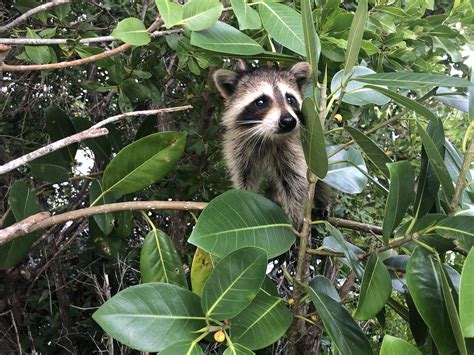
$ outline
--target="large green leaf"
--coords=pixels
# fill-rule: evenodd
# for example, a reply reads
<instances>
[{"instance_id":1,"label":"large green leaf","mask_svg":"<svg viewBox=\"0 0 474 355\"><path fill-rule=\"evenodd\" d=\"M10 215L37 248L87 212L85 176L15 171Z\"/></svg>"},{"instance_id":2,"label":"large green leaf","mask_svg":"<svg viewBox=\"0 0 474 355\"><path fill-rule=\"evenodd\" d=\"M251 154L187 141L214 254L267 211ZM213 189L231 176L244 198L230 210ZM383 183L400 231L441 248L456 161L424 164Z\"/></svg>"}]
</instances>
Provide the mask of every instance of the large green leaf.
<instances>
[{"instance_id":1,"label":"large green leaf","mask_svg":"<svg viewBox=\"0 0 474 355\"><path fill-rule=\"evenodd\" d=\"M357 354L364 355L373 354L370 344L364 333L345 308L338 302L323 292L310 286L308 290L311 300L315 306L317 312L323 323L324 328L332 340L335 347L341 354L348 355Z\"/></svg>"},{"instance_id":2,"label":"large green leaf","mask_svg":"<svg viewBox=\"0 0 474 355\"><path fill-rule=\"evenodd\" d=\"M98 199L95 205L104 205L115 202L114 201L113 197L110 195L103 196L102 194L104 190L99 180L94 180L91 185L89 193L89 199L91 204ZM113 213L107 213L103 214L97 214L92 216L94 219L97 225L106 236L111 233L114 227L114 220L115 218Z\"/></svg>"},{"instance_id":3,"label":"large green leaf","mask_svg":"<svg viewBox=\"0 0 474 355\"><path fill-rule=\"evenodd\" d=\"M372 69L362 66L354 66L350 71L346 73L345 70L341 70L334 75L331 81L331 92L338 97L341 95L342 87L345 83L345 93L341 101L354 105L361 106L370 104L383 105L387 104L390 100L388 97L370 88L364 83L357 81L357 77L371 73L375 73Z\"/></svg>"},{"instance_id":4,"label":"large green leaf","mask_svg":"<svg viewBox=\"0 0 474 355\"><path fill-rule=\"evenodd\" d=\"M65 160L64 157L61 153L61 151L54 151L42 157L40 157L28 163L28 167L30 168L31 172L34 176L49 182L54 183L62 182L67 180L69 176L69 169L65 167L69 165Z\"/></svg>"},{"instance_id":5,"label":"large green leaf","mask_svg":"<svg viewBox=\"0 0 474 355\"><path fill-rule=\"evenodd\" d=\"M422 355L422 353L414 346L406 341L402 339L397 338L390 335L386 334L383 340L380 352L380 355L397 355L401 354L406 355Z\"/></svg>"},{"instance_id":6,"label":"large green leaf","mask_svg":"<svg viewBox=\"0 0 474 355\"><path fill-rule=\"evenodd\" d=\"M355 128L351 127L344 127L347 131L373 164L389 179L389 172L388 168L386 164L393 161L385 154L383 150L376 145L372 140L363 133Z\"/></svg>"},{"instance_id":7,"label":"large green leaf","mask_svg":"<svg viewBox=\"0 0 474 355\"><path fill-rule=\"evenodd\" d=\"M212 200L199 217L198 221L188 241L213 255L221 257L237 249L248 246L253 246L265 249L270 259L287 251L293 243L295 239L292 225L282 209L271 201L255 193L245 190L230 190Z\"/></svg>"},{"instance_id":8,"label":"large green leaf","mask_svg":"<svg viewBox=\"0 0 474 355\"><path fill-rule=\"evenodd\" d=\"M459 300L459 311L462 328L465 337L474 338L474 308L473 304L474 296L474 248L471 249L464 263L461 278Z\"/></svg>"},{"instance_id":9,"label":"large green leaf","mask_svg":"<svg viewBox=\"0 0 474 355\"><path fill-rule=\"evenodd\" d=\"M432 228L439 234L445 237L457 239L465 248L469 249L474 246L474 216L454 216L443 219Z\"/></svg>"},{"instance_id":10,"label":"large green leaf","mask_svg":"<svg viewBox=\"0 0 474 355\"><path fill-rule=\"evenodd\" d=\"M186 29L194 31L199 31L204 30L212 26L218 19L222 11L223 7L219 0L208 0L204 1L200 0L189 0L183 7L183 17L181 21Z\"/></svg>"},{"instance_id":11,"label":"large green leaf","mask_svg":"<svg viewBox=\"0 0 474 355\"><path fill-rule=\"evenodd\" d=\"M457 348L446 307L441 287L441 281L435 257L423 247L419 246L415 250L408 262L406 276L408 289L412 297L417 309L424 321L428 326L431 335L440 353L450 354Z\"/></svg>"},{"instance_id":12,"label":"large green leaf","mask_svg":"<svg viewBox=\"0 0 474 355\"><path fill-rule=\"evenodd\" d=\"M141 249L140 260L140 270L142 283L155 282L162 282L172 284L186 288L187 286L183 265L170 237L160 230L152 229L147 235Z\"/></svg>"},{"instance_id":13,"label":"large green leaf","mask_svg":"<svg viewBox=\"0 0 474 355\"><path fill-rule=\"evenodd\" d=\"M152 40L144 25L142 21L137 18L130 17L122 20L117 24L116 28L112 31L111 36L112 36L128 44L136 46L140 46L148 44Z\"/></svg>"},{"instance_id":14,"label":"large green leaf","mask_svg":"<svg viewBox=\"0 0 474 355\"><path fill-rule=\"evenodd\" d=\"M223 355L254 355L255 353L249 349L242 345L237 343L231 343L233 344L228 344L229 346L223 353Z\"/></svg>"},{"instance_id":15,"label":"large green leaf","mask_svg":"<svg viewBox=\"0 0 474 355\"><path fill-rule=\"evenodd\" d=\"M457 345L460 355L467 355L467 351L465 342L458 313L456 304L454 300L450 285L448 281L445 269L442 266L440 262L438 262L438 274L440 275L442 291L449 319L453 332Z\"/></svg>"},{"instance_id":16,"label":"large green leaf","mask_svg":"<svg viewBox=\"0 0 474 355\"><path fill-rule=\"evenodd\" d=\"M191 32L191 44L195 46L216 52L239 56L248 55L256 55L264 52L262 46L248 36L231 26L218 20L213 26L203 31L195 32Z\"/></svg>"},{"instance_id":17,"label":"large green leaf","mask_svg":"<svg viewBox=\"0 0 474 355\"><path fill-rule=\"evenodd\" d=\"M199 343L189 339L178 341L163 350L159 352L159 355L176 355L180 354L193 355L204 355L203 351L199 345Z\"/></svg>"},{"instance_id":18,"label":"large green leaf","mask_svg":"<svg viewBox=\"0 0 474 355\"><path fill-rule=\"evenodd\" d=\"M421 125L418 121L417 124L418 132L421 137L423 146L429 159L431 165L442 187L445 197L446 201L450 201L452 196L454 195L454 189L453 184L448 171L444 162L444 151L440 152L437 147L437 142L433 141L433 137L431 137ZM438 116L435 120L439 120ZM438 127L439 125L442 123L438 123Z\"/></svg>"},{"instance_id":19,"label":"large green leaf","mask_svg":"<svg viewBox=\"0 0 474 355\"><path fill-rule=\"evenodd\" d=\"M362 192L368 181L367 176L363 174L368 172L363 158L360 152L356 149L350 146L348 149L344 149L329 158L328 172L323 181L335 189L347 193L354 194ZM340 147L341 146L337 145L335 146L330 146L326 148L328 155Z\"/></svg>"},{"instance_id":20,"label":"large green leaf","mask_svg":"<svg viewBox=\"0 0 474 355\"><path fill-rule=\"evenodd\" d=\"M211 317L219 320L223 320L232 318L238 314L251 303L257 294L264 280L267 262L267 254L262 248L246 247L237 250L229 254L218 263L205 283L201 300L201 306L207 317Z\"/></svg>"},{"instance_id":21,"label":"large green leaf","mask_svg":"<svg viewBox=\"0 0 474 355\"><path fill-rule=\"evenodd\" d=\"M413 89L427 87L441 86L452 87L465 87L474 86L474 84L466 80L458 78L441 75L407 72L392 72L388 73L382 73L372 74L360 77L356 80L371 84L378 85L384 85L394 87Z\"/></svg>"},{"instance_id":22,"label":"large green leaf","mask_svg":"<svg viewBox=\"0 0 474 355\"><path fill-rule=\"evenodd\" d=\"M356 310L354 314L354 318L360 320L367 320L373 318L382 310L390 295L392 287L390 275L386 267L374 252L370 257L367 263L364 273L361 286L359 300Z\"/></svg>"},{"instance_id":23,"label":"large green leaf","mask_svg":"<svg viewBox=\"0 0 474 355\"><path fill-rule=\"evenodd\" d=\"M306 0L301 2L301 7L303 23L304 39L306 51L306 57L312 68L312 79L313 83L318 83L318 67L319 59L321 51L321 45L320 40L315 29L315 22L313 16L311 5L311 2ZM317 100L317 97L313 95L314 99Z\"/></svg>"},{"instance_id":24,"label":"large green leaf","mask_svg":"<svg viewBox=\"0 0 474 355\"><path fill-rule=\"evenodd\" d=\"M311 97L307 97L303 100L302 111L305 118L306 125L301 130L301 137L305 158L308 166L311 171L321 179L326 176L328 169L328 161L326 152L324 135L320 120L316 111L314 102Z\"/></svg>"},{"instance_id":25,"label":"large green leaf","mask_svg":"<svg viewBox=\"0 0 474 355\"><path fill-rule=\"evenodd\" d=\"M289 6L278 3L268 2L259 4L259 13L261 17L263 26L270 36L280 44L302 56L306 55L304 40L304 34L301 14Z\"/></svg>"},{"instance_id":26,"label":"large green leaf","mask_svg":"<svg viewBox=\"0 0 474 355\"><path fill-rule=\"evenodd\" d=\"M170 28L175 25L179 23L182 19L183 15L183 6L172 1L168 0L155 0L156 5L160 14L164 20L166 28Z\"/></svg>"},{"instance_id":27,"label":"large green leaf","mask_svg":"<svg viewBox=\"0 0 474 355\"><path fill-rule=\"evenodd\" d=\"M55 106L50 106L44 110L44 117L46 124L46 129L52 141L56 141L61 139L72 135L76 133L76 131L72 122L66 114L62 110ZM66 146L60 150L60 151L64 158L67 162L71 162L74 160L78 146L78 143ZM61 162L57 162L58 166Z\"/></svg>"},{"instance_id":28,"label":"large green leaf","mask_svg":"<svg viewBox=\"0 0 474 355\"><path fill-rule=\"evenodd\" d=\"M50 50L48 46L25 46L25 51L29 58L36 64L46 64L51 62L52 58ZM29 28L27 28L27 32L26 37L33 39L40 39L41 37L35 32Z\"/></svg>"},{"instance_id":29,"label":"large green leaf","mask_svg":"<svg viewBox=\"0 0 474 355\"><path fill-rule=\"evenodd\" d=\"M105 170L102 181L105 191L120 194L128 194L139 190L155 182L170 172L182 155L184 150L185 145L186 133L178 132L161 132L147 136L127 146L120 151L109 164Z\"/></svg>"},{"instance_id":30,"label":"large green leaf","mask_svg":"<svg viewBox=\"0 0 474 355\"><path fill-rule=\"evenodd\" d=\"M352 68L357 61L363 37L364 31L368 16L368 0L360 0L358 3L356 12L353 18L347 42L347 46L345 54L345 65L344 72L349 73Z\"/></svg>"},{"instance_id":31,"label":"large green leaf","mask_svg":"<svg viewBox=\"0 0 474 355\"><path fill-rule=\"evenodd\" d=\"M240 30L253 29L260 29L261 25L261 21L259 16L257 12L246 3L245 0L230 0L233 11L236 16L238 20Z\"/></svg>"},{"instance_id":32,"label":"large green leaf","mask_svg":"<svg viewBox=\"0 0 474 355\"><path fill-rule=\"evenodd\" d=\"M286 332L291 324L293 317L281 298L272 296L263 291L260 291L249 306L231 320L231 325L232 339L250 349L251 350L256 350L264 348L272 344L283 336Z\"/></svg>"},{"instance_id":33,"label":"large green leaf","mask_svg":"<svg viewBox=\"0 0 474 355\"><path fill-rule=\"evenodd\" d=\"M341 301L339 294L329 279L321 275L316 275L309 283L310 287L314 288L312 289L316 289L321 293L323 293L340 303Z\"/></svg>"},{"instance_id":34,"label":"large green leaf","mask_svg":"<svg viewBox=\"0 0 474 355\"><path fill-rule=\"evenodd\" d=\"M199 297L187 290L174 285L161 283L150 283L130 287L118 293L100 307L91 317L113 338L130 347L141 351L154 352L160 351L180 340L193 339L197 338L195 332L205 326L205 319L201 310Z\"/></svg>"},{"instance_id":35,"label":"large green leaf","mask_svg":"<svg viewBox=\"0 0 474 355\"><path fill-rule=\"evenodd\" d=\"M398 162L387 164L390 174L390 186L385 208L383 226L383 234L384 242L388 243L390 236L394 230L400 223L413 200L414 194L415 175L413 166L407 161L402 161Z\"/></svg>"}]
</instances>

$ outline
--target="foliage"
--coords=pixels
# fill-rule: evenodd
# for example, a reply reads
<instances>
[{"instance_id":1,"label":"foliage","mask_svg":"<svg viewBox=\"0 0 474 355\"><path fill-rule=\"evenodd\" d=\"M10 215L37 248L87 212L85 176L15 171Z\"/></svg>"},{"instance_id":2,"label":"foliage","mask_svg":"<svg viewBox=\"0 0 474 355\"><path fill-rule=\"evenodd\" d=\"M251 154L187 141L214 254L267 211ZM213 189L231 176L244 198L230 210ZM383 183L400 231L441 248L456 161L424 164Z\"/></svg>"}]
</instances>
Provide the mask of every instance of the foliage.
<instances>
[{"instance_id":1,"label":"foliage","mask_svg":"<svg viewBox=\"0 0 474 355\"><path fill-rule=\"evenodd\" d=\"M101 2L76 2L51 7L0 33L5 38L51 39L68 38L64 43L16 45L4 56L7 64L51 64L54 70L41 71L3 69L0 129L0 161L1 165L45 145L85 130L109 116L127 112L192 104L192 111L166 112L145 118L128 117L107 125L108 134L63 147L1 176L1 225L3 229L45 210L55 215L94 206L102 210L24 234L0 246L0 350L49 353L63 351L87 353L98 351L146 352L204 354L302 353L383 354L466 354L474 352L473 259L474 194L471 170L474 99L474 83L462 53L473 42L472 1L301 0L157 1L129 2L110 0ZM313 68L312 81L305 90L303 110L308 127L301 132L310 181L320 179L338 192L329 220L311 222L312 245L305 261L294 252L306 236L294 230L280 206L251 191L231 190L221 158L219 119L221 106L210 80L216 67L232 65L237 57L255 66L276 65L282 68L306 59ZM40 4L35 1L17 1L0 5L6 16L0 18L2 25ZM180 202L182 207L141 213L130 211L134 201ZM97 56L94 62L60 69L54 64ZM190 202L211 201L197 217ZM215 332L224 332L224 343L212 341ZM124 51L112 55L107 51L125 44ZM149 29L159 14L163 26ZM372 232L354 222L371 223ZM301 280L296 270L307 267ZM347 220L340 228L335 217ZM111 210L118 202L125 208ZM113 36L95 42L98 36Z\"/></svg>"}]
</instances>

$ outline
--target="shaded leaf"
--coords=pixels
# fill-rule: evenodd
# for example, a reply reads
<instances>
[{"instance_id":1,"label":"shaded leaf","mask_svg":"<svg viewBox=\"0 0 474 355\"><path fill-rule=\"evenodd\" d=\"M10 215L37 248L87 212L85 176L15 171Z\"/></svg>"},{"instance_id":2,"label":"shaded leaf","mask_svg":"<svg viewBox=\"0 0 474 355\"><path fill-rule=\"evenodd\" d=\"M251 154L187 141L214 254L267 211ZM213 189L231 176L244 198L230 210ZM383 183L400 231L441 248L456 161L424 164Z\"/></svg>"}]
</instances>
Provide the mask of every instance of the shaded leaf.
<instances>
[{"instance_id":1,"label":"shaded leaf","mask_svg":"<svg viewBox=\"0 0 474 355\"><path fill-rule=\"evenodd\" d=\"M458 240L465 248L469 249L474 246L474 216L454 216L443 219L433 227L436 232L442 236L449 238L454 238Z\"/></svg>"},{"instance_id":2,"label":"shaded leaf","mask_svg":"<svg viewBox=\"0 0 474 355\"><path fill-rule=\"evenodd\" d=\"M46 64L51 63L52 57L48 46L38 46L25 46L26 53L33 63L38 64ZM29 28L27 28L26 38L37 39L42 38L38 34Z\"/></svg>"},{"instance_id":3,"label":"shaded leaf","mask_svg":"<svg viewBox=\"0 0 474 355\"><path fill-rule=\"evenodd\" d=\"M385 334L380 351L380 355L394 355L398 354L409 355L423 355L417 348L406 341L402 339L391 336L387 334Z\"/></svg>"},{"instance_id":4,"label":"shaded leaf","mask_svg":"<svg viewBox=\"0 0 474 355\"><path fill-rule=\"evenodd\" d=\"M255 354L254 352L240 344L236 343L233 343L231 347L229 343L229 347L224 351L223 355L251 355Z\"/></svg>"},{"instance_id":5,"label":"shaded leaf","mask_svg":"<svg viewBox=\"0 0 474 355\"><path fill-rule=\"evenodd\" d=\"M407 72L392 72L388 73L379 73L367 75L358 78L358 81L376 85L384 85L394 87L413 89L419 88L439 86L452 87L467 87L474 86L474 84L466 80L458 78L441 75L419 73Z\"/></svg>"},{"instance_id":6,"label":"shaded leaf","mask_svg":"<svg viewBox=\"0 0 474 355\"><path fill-rule=\"evenodd\" d=\"M464 263L461 278L459 298L459 311L462 328L465 337L474 338L474 308L472 304L474 297L474 248L471 249Z\"/></svg>"},{"instance_id":7,"label":"shaded leaf","mask_svg":"<svg viewBox=\"0 0 474 355\"><path fill-rule=\"evenodd\" d=\"M204 353L199 345L199 343L189 339L179 341L160 351L159 355L175 355L179 354L194 355L204 355Z\"/></svg>"},{"instance_id":8,"label":"shaded leaf","mask_svg":"<svg viewBox=\"0 0 474 355\"><path fill-rule=\"evenodd\" d=\"M317 289L319 292L328 296L337 302L341 303L341 299L338 292L337 291L334 286L329 279L321 275L317 275L309 282L309 286L314 289Z\"/></svg>"},{"instance_id":9,"label":"shaded leaf","mask_svg":"<svg viewBox=\"0 0 474 355\"><path fill-rule=\"evenodd\" d=\"M72 122L66 114L66 113L56 106L50 106L44 110L44 118L46 122L46 129L52 141L56 141L61 139L72 135L76 133L76 131ZM67 162L72 162L74 160L78 146L77 142L76 144L71 144L59 150L59 151Z\"/></svg>"},{"instance_id":10,"label":"shaded leaf","mask_svg":"<svg viewBox=\"0 0 474 355\"><path fill-rule=\"evenodd\" d=\"M131 17L121 20L115 28L110 35L130 45L139 46L148 44L151 40L150 36L145 27L142 21L136 18Z\"/></svg>"},{"instance_id":11,"label":"shaded leaf","mask_svg":"<svg viewBox=\"0 0 474 355\"><path fill-rule=\"evenodd\" d=\"M356 12L353 18L351 25L347 42L347 46L345 54L345 61L344 72L349 73L358 59L366 22L368 17L368 0L360 0L358 3Z\"/></svg>"},{"instance_id":12,"label":"shaded leaf","mask_svg":"<svg viewBox=\"0 0 474 355\"><path fill-rule=\"evenodd\" d=\"M106 196L102 195L103 189L101 184L99 180L94 180L91 185L89 191L90 203L93 203L99 196L103 197L99 198L95 204L96 206L109 204L115 202L112 196ZM114 227L114 213L106 213L104 214L96 214L91 217L95 220L97 225L106 236L111 233Z\"/></svg>"},{"instance_id":13,"label":"shaded leaf","mask_svg":"<svg viewBox=\"0 0 474 355\"><path fill-rule=\"evenodd\" d=\"M304 39L306 51L306 57L312 68L312 79L313 83L318 83L318 67L319 59L321 51L321 45L320 40L317 33L315 29L315 23L311 7L311 1L301 1L301 7L303 23ZM317 97L313 94L314 100L317 100Z\"/></svg>"}]
</instances>

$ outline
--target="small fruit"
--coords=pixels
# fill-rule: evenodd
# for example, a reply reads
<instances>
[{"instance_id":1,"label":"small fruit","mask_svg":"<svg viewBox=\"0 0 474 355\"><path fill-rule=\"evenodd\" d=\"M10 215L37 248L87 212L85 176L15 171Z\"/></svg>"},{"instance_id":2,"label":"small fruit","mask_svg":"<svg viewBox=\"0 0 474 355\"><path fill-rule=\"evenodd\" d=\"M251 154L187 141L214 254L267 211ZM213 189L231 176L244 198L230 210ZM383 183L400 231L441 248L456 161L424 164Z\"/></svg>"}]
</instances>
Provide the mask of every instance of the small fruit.
<instances>
[{"instance_id":1,"label":"small fruit","mask_svg":"<svg viewBox=\"0 0 474 355\"><path fill-rule=\"evenodd\" d=\"M289 300L287 301L289 305L295 304L293 303L295 302L293 298L289 298L291 299L287 299Z\"/></svg>"},{"instance_id":2,"label":"small fruit","mask_svg":"<svg viewBox=\"0 0 474 355\"><path fill-rule=\"evenodd\" d=\"M341 114L336 114L335 113L334 118L337 122L342 122L343 118Z\"/></svg>"},{"instance_id":3,"label":"small fruit","mask_svg":"<svg viewBox=\"0 0 474 355\"><path fill-rule=\"evenodd\" d=\"M313 314L312 316L311 314L311 319L314 323L315 322L318 320L318 316Z\"/></svg>"},{"instance_id":4,"label":"small fruit","mask_svg":"<svg viewBox=\"0 0 474 355\"><path fill-rule=\"evenodd\" d=\"M221 330L220 330L214 333L214 340L219 343L221 343L225 341L225 335L223 331Z\"/></svg>"}]
</instances>

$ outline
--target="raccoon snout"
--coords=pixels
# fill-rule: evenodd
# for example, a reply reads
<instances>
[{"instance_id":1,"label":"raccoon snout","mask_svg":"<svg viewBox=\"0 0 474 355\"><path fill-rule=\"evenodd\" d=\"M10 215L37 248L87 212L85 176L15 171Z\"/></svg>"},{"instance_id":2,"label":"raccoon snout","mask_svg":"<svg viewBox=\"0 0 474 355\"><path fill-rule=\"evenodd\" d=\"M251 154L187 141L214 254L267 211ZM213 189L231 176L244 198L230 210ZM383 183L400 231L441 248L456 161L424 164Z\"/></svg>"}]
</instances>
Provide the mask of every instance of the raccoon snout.
<instances>
[{"instance_id":1,"label":"raccoon snout","mask_svg":"<svg viewBox=\"0 0 474 355\"><path fill-rule=\"evenodd\" d=\"M296 126L297 122L295 118L290 114L285 114L281 116L278 124L279 128L279 132L277 133L287 133L293 130Z\"/></svg>"}]
</instances>

